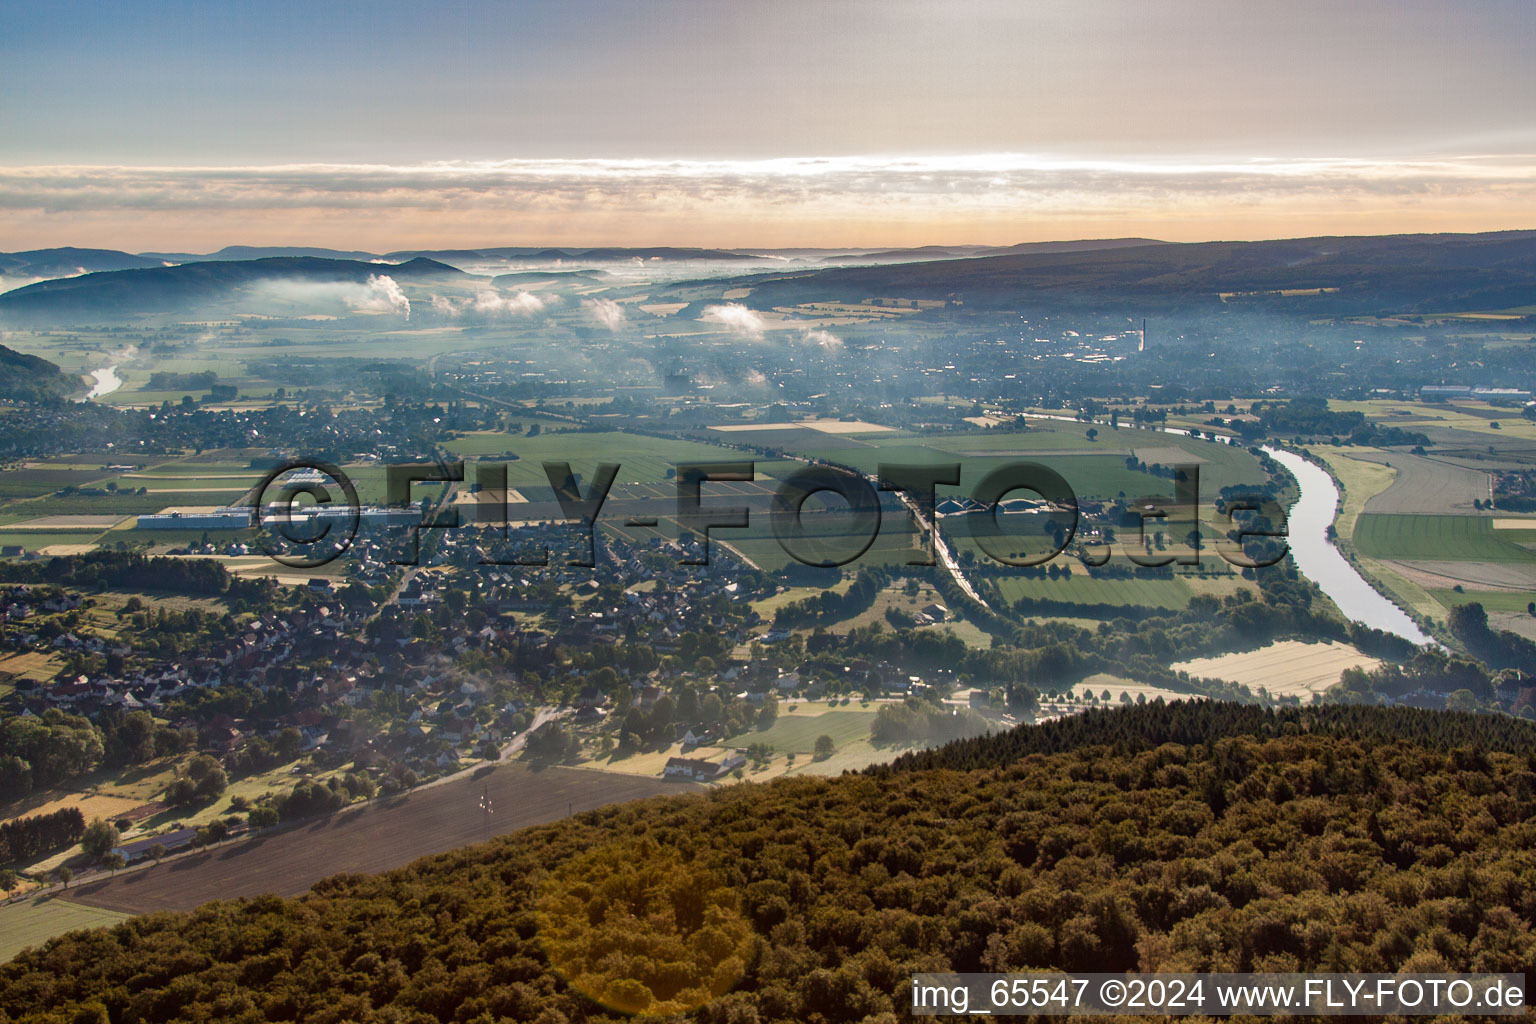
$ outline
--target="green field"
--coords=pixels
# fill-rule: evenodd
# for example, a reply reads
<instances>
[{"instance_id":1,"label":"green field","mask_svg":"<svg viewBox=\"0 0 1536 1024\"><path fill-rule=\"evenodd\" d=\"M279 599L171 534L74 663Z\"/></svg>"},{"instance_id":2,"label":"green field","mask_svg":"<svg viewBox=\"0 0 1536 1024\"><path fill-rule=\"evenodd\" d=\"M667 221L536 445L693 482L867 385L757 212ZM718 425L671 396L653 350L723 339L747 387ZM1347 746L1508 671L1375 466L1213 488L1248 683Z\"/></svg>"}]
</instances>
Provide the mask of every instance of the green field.
<instances>
[{"instance_id":1,"label":"green field","mask_svg":"<svg viewBox=\"0 0 1536 1024\"><path fill-rule=\"evenodd\" d=\"M1369 557L1451 561L1536 562L1536 552L1521 546L1518 542L1536 539L1536 531L1493 530L1491 518L1476 516L1437 515L1403 515L1364 513L1356 521L1353 541L1361 554Z\"/></svg>"},{"instance_id":2,"label":"green field","mask_svg":"<svg viewBox=\"0 0 1536 1024\"><path fill-rule=\"evenodd\" d=\"M1527 613L1528 604L1536 600L1536 592L1504 591L1488 591L1466 590L1459 592L1449 589L1430 589L1429 593L1448 610L1456 606L1479 602L1487 612L1500 612Z\"/></svg>"},{"instance_id":3,"label":"green field","mask_svg":"<svg viewBox=\"0 0 1536 1024\"><path fill-rule=\"evenodd\" d=\"M721 745L744 746L751 743L767 743L779 754L813 754L815 741L820 735L829 735L838 747L857 740L867 740L876 710L874 706L856 710L854 704L845 709L831 710L815 716L797 717L796 713L785 710L786 705L782 703L775 725L765 730L754 729L728 739Z\"/></svg>"},{"instance_id":4,"label":"green field","mask_svg":"<svg viewBox=\"0 0 1536 1024\"><path fill-rule=\"evenodd\" d=\"M39 551L49 546L88 544L96 542L105 531L101 530L85 531L6 530L0 529L0 546L20 546L29 552Z\"/></svg>"},{"instance_id":5,"label":"green field","mask_svg":"<svg viewBox=\"0 0 1536 1024\"><path fill-rule=\"evenodd\" d=\"M25 948L40 945L49 939L69 931L113 925L131 915L69 902L63 899L50 897L35 897L0 907L0 961L9 960Z\"/></svg>"}]
</instances>

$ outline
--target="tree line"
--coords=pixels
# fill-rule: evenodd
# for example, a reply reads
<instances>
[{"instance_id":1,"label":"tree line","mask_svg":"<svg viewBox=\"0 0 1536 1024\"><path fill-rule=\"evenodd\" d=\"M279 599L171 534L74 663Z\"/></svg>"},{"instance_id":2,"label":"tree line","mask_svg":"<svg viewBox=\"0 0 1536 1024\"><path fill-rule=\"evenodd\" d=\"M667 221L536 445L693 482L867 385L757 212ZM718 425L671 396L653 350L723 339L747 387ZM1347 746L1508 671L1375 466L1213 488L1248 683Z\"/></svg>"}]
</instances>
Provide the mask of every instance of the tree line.
<instances>
[{"instance_id":1,"label":"tree line","mask_svg":"<svg viewBox=\"0 0 1536 1024\"><path fill-rule=\"evenodd\" d=\"M16 819L0 824L0 863L26 862L67 847L80 840L86 829L85 819L79 808L71 807L49 813Z\"/></svg>"}]
</instances>

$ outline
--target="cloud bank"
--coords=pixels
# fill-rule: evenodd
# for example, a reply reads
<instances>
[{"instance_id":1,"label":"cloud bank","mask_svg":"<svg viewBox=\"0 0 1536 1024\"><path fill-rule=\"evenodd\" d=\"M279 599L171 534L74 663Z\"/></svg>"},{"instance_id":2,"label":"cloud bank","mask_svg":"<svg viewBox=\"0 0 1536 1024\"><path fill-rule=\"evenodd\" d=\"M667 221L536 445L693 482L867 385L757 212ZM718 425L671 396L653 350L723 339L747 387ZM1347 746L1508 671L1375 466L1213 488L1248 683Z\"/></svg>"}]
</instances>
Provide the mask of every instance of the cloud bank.
<instances>
[{"instance_id":1,"label":"cloud bank","mask_svg":"<svg viewBox=\"0 0 1536 1024\"><path fill-rule=\"evenodd\" d=\"M139 238L94 238L133 250L195 244L206 237L368 242L376 250L421 239L433 245L539 243L762 245L900 244L915 238L1001 243L1036 238L1148 233L1161 237L1280 237L1331 225L1339 232L1378 222L1397 230L1536 226L1536 155L1409 160L1329 159L1248 159L1087 160L1019 154L977 154L933 157L840 157L726 161L586 160L459 161L406 165L320 164L226 167L0 166L0 205L14 243L61 244L59 230L137 232Z\"/></svg>"}]
</instances>

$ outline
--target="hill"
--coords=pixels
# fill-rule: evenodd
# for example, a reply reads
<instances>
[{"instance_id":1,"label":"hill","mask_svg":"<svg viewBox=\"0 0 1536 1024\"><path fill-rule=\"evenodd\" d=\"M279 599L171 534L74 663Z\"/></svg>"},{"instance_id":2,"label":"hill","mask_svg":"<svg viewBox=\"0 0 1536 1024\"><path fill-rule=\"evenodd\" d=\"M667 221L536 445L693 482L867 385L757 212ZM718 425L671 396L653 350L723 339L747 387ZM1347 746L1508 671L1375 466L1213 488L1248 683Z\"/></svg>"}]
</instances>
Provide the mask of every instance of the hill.
<instances>
[{"instance_id":1,"label":"hill","mask_svg":"<svg viewBox=\"0 0 1536 1024\"><path fill-rule=\"evenodd\" d=\"M1150 245L1165 245L1169 243L1143 238L1118 238L1021 243L1004 247L975 245L949 246L936 245L825 257L821 262L846 262L853 261L879 263L982 257L1031 253L1082 252Z\"/></svg>"},{"instance_id":2,"label":"hill","mask_svg":"<svg viewBox=\"0 0 1536 1024\"><path fill-rule=\"evenodd\" d=\"M384 274L402 283L475 280L458 269L421 257L397 265L307 257L274 257L254 260L214 260L151 268L89 274L77 277L41 282L0 295L0 316L9 321L59 320L82 316L122 316L184 311L231 297L246 288L266 282L339 283L365 284L370 278Z\"/></svg>"},{"instance_id":3,"label":"hill","mask_svg":"<svg viewBox=\"0 0 1536 1024\"><path fill-rule=\"evenodd\" d=\"M858 301L875 295L959 301L971 309L1013 309L1040 302L1145 311L1169 309L1192 311L1259 309L1311 314L1427 313L1510 308L1528 303L1536 290L1536 231L1479 234L1333 237L1252 242L1148 243L1132 239L1124 247L1083 251L1031 252L735 278L724 285L752 287L748 304L762 308L813 301Z\"/></svg>"},{"instance_id":4,"label":"hill","mask_svg":"<svg viewBox=\"0 0 1536 1024\"><path fill-rule=\"evenodd\" d=\"M146 255L136 255L114 250L61 247L0 254L0 274L8 277L50 279L95 272L150 268L163 266L163 260Z\"/></svg>"},{"instance_id":5,"label":"hill","mask_svg":"<svg viewBox=\"0 0 1536 1024\"><path fill-rule=\"evenodd\" d=\"M182 253L144 253L139 255L153 258L157 261L184 262L246 260L276 257L313 257L367 261L376 258L376 254L360 251L350 251L316 247L290 246L248 246L230 245L212 253L204 254Z\"/></svg>"},{"instance_id":6,"label":"hill","mask_svg":"<svg viewBox=\"0 0 1536 1024\"><path fill-rule=\"evenodd\" d=\"M637 259L646 260L677 261L753 260L759 258L747 253L725 250L671 247L611 247L589 248L539 247L495 247L475 250L417 250L392 253L385 258L394 259L421 256L442 259L498 258L513 261L543 262L558 261L599 262L629 262Z\"/></svg>"},{"instance_id":7,"label":"hill","mask_svg":"<svg viewBox=\"0 0 1536 1024\"><path fill-rule=\"evenodd\" d=\"M0 1009L13 1020L456 1020L605 1021L639 1009L707 1022L896 1020L914 971L1121 970L1254 971L1522 971L1535 957L1536 725L1475 716L1342 707L1275 712L1208 703L1119 709L1024 733L1077 744L1057 752L1032 752L1017 732L957 747L986 768L918 765L829 779L802 777L619 805L510 835L380 876L335 876L298 901L270 897L210 903L190 914L159 914L61 938L0 968Z\"/></svg>"},{"instance_id":8,"label":"hill","mask_svg":"<svg viewBox=\"0 0 1536 1024\"><path fill-rule=\"evenodd\" d=\"M33 401L43 399L54 399L62 397L81 384L79 380L63 373L57 365L40 357L18 352L0 345L0 399Z\"/></svg>"}]
</instances>

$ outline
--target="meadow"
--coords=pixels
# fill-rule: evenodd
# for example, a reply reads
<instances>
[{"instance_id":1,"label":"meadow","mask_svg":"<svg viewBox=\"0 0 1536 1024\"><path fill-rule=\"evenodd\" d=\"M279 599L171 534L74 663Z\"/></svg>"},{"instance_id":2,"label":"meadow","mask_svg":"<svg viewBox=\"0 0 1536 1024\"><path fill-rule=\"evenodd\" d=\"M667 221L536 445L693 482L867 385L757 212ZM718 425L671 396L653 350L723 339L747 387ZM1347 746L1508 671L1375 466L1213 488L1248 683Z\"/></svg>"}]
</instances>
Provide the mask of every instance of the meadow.
<instances>
[{"instance_id":1,"label":"meadow","mask_svg":"<svg viewBox=\"0 0 1536 1024\"><path fill-rule=\"evenodd\" d=\"M731 737L724 741L725 746L743 747L753 743L763 743L773 747L776 755L788 754L809 755L813 753L816 739L822 735L831 736L835 745L841 747L854 741L868 739L877 708L873 705L864 706L848 705L833 710L817 704L803 704L793 712L786 710L787 705L781 702L779 713L773 725L766 729L756 729Z\"/></svg>"}]
</instances>

